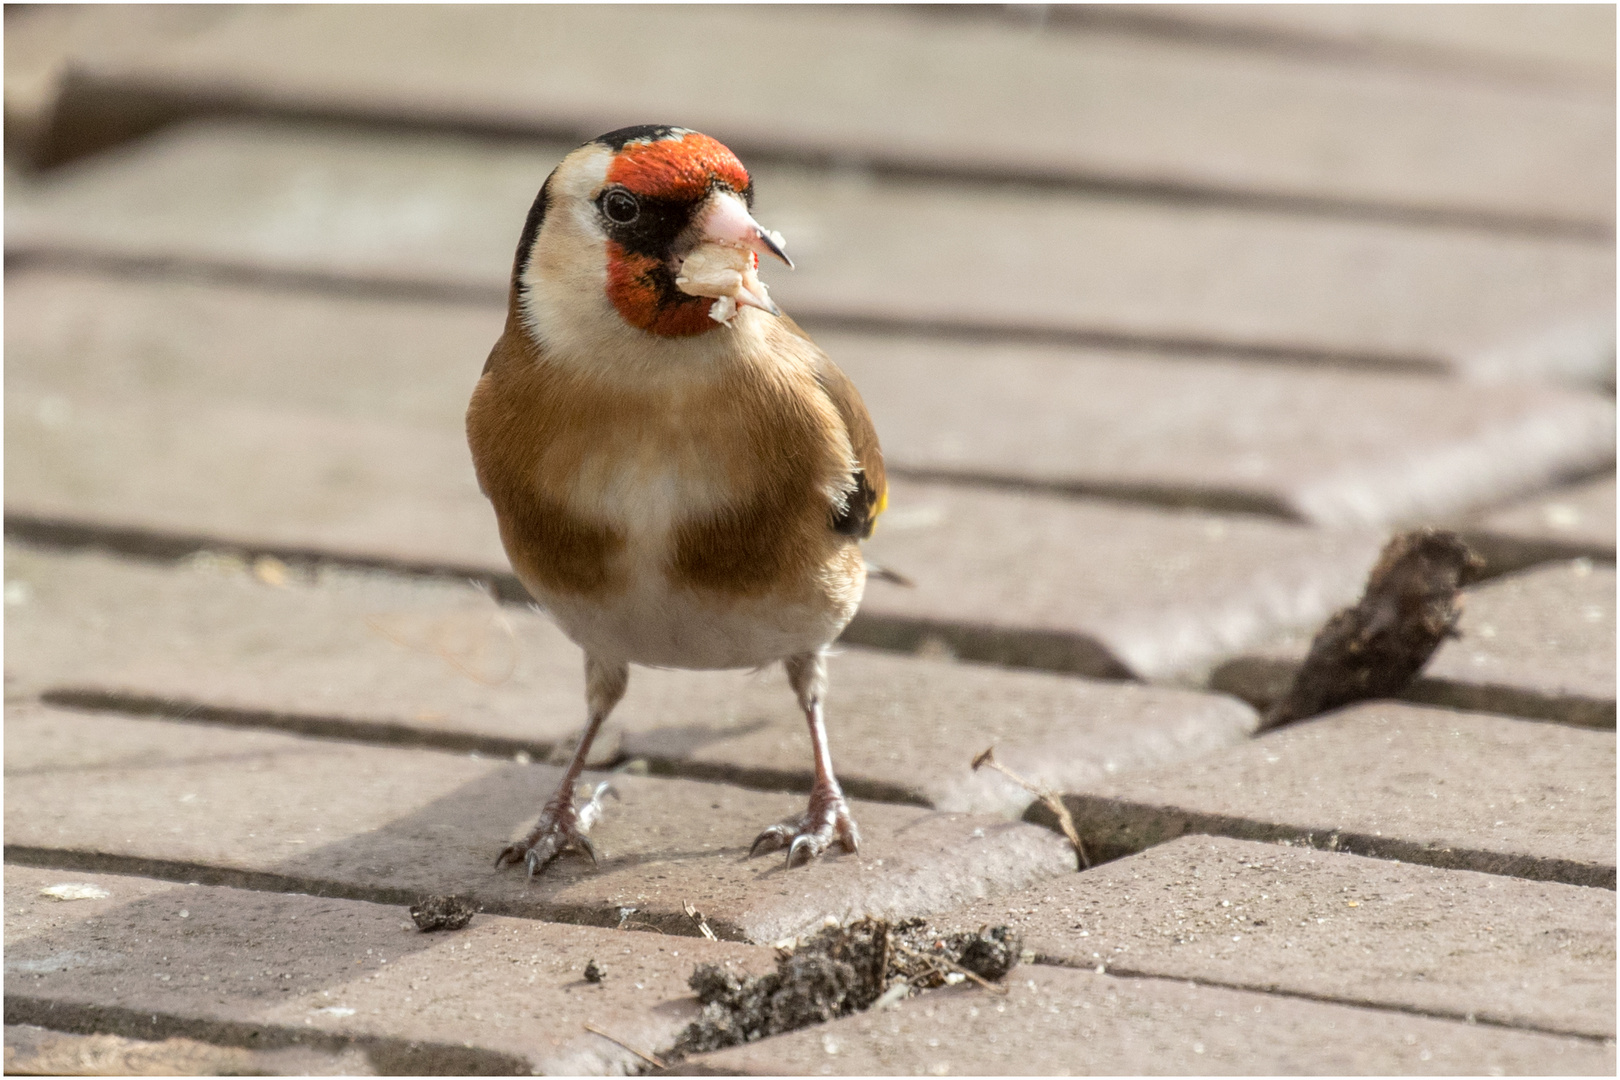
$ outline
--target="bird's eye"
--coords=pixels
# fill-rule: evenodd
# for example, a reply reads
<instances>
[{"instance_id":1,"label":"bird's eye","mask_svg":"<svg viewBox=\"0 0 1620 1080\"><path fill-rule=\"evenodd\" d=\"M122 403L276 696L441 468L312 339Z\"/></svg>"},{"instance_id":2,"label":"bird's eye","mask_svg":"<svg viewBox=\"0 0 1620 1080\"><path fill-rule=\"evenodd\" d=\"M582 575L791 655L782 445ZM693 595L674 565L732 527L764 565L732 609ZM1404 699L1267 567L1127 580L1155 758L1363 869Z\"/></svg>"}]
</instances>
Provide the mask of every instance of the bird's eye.
<instances>
[{"instance_id":1,"label":"bird's eye","mask_svg":"<svg viewBox=\"0 0 1620 1080\"><path fill-rule=\"evenodd\" d=\"M640 211L639 203L633 195L623 189L611 189L603 195L600 203L603 214L610 220L619 224L627 224L636 220Z\"/></svg>"}]
</instances>

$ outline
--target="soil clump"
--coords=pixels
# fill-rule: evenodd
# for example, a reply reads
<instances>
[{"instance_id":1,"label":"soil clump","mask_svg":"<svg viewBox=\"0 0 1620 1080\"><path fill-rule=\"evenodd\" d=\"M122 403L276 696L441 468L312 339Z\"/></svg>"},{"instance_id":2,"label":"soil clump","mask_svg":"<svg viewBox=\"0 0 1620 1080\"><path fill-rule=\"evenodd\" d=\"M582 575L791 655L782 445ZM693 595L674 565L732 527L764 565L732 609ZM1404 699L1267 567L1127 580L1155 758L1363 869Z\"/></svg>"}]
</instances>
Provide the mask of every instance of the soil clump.
<instances>
[{"instance_id":1,"label":"soil clump","mask_svg":"<svg viewBox=\"0 0 1620 1080\"><path fill-rule=\"evenodd\" d=\"M425 898L409 908L409 913L419 930L426 932L445 930L460 930L467 926L479 909L472 903L456 896L435 895Z\"/></svg>"},{"instance_id":2,"label":"soil clump","mask_svg":"<svg viewBox=\"0 0 1620 1080\"><path fill-rule=\"evenodd\" d=\"M893 924L868 917L844 927L827 927L789 950L780 948L776 971L743 980L715 965L698 965L688 981L704 1008L701 1016L680 1033L672 1050L675 1057L716 1050L821 1023L867 1009L893 987L903 987L898 995L972 979L995 983L1018 963L1022 945L1016 933L1004 926L947 934L933 934L921 918Z\"/></svg>"},{"instance_id":3,"label":"soil clump","mask_svg":"<svg viewBox=\"0 0 1620 1080\"><path fill-rule=\"evenodd\" d=\"M1477 577L1484 563L1454 532L1427 528L1396 535L1384 548L1358 603L1333 615L1317 635L1288 692L1263 716L1262 731L1370 698L1399 696L1447 637L1455 637L1463 603L1459 590Z\"/></svg>"}]
</instances>

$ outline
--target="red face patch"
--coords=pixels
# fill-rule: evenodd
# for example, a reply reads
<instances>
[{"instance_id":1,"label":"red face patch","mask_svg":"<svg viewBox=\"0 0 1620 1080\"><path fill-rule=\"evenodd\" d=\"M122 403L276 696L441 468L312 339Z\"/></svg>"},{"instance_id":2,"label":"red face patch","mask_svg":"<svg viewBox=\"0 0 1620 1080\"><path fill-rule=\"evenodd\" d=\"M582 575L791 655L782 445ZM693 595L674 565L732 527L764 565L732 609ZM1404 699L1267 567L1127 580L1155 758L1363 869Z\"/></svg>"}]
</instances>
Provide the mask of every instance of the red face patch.
<instances>
[{"instance_id":1,"label":"red face patch","mask_svg":"<svg viewBox=\"0 0 1620 1080\"><path fill-rule=\"evenodd\" d=\"M749 188L749 175L732 152L716 140L697 132L689 132L680 137L627 145L615 156L607 175L608 182L620 185L639 195L660 199L689 200L703 197L716 178L740 193Z\"/></svg>"},{"instance_id":2,"label":"red face patch","mask_svg":"<svg viewBox=\"0 0 1620 1080\"><path fill-rule=\"evenodd\" d=\"M657 277L662 265L653 257L628 253L617 243L609 242L607 295L623 319L636 328L662 336L680 337L697 335L714 329L721 325L708 317L708 310L713 302L710 298L682 296L676 303L662 302Z\"/></svg>"}]
</instances>

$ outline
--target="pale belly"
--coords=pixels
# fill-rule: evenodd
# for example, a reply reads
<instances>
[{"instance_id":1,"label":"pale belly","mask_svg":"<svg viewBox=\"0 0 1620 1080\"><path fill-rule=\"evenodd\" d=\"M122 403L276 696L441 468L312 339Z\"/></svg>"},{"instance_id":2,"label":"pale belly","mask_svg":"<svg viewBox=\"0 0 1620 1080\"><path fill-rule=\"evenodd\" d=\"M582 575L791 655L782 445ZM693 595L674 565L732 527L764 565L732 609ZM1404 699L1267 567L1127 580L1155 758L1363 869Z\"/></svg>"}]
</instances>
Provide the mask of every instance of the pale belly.
<instances>
[{"instance_id":1,"label":"pale belly","mask_svg":"<svg viewBox=\"0 0 1620 1080\"><path fill-rule=\"evenodd\" d=\"M814 651L834 641L856 612L864 589L864 565L857 547L848 544L807 586L795 589L792 598L776 595L745 597L673 584L661 568L640 559L628 587L608 595L587 597L547 591L526 580L525 585L569 637L593 656L651 666L697 669L754 668L794 655Z\"/></svg>"},{"instance_id":2,"label":"pale belly","mask_svg":"<svg viewBox=\"0 0 1620 1080\"><path fill-rule=\"evenodd\" d=\"M754 667L817 649L835 640L857 609L865 586L864 564L857 545L830 532L819 494L806 493L805 520L794 527L825 531L825 549L754 592L733 591L698 576L678 577L674 572L678 526L737 506L737 490L757 481L748 426L723 403L696 395L661 401L657 411L624 415L620 424L579 437L558 438L535 464L537 484L578 519L609 525L625 544L613 556L609 587L580 594L524 577L524 584L570 638L595 656L646 665L704 669ZM827 472L842 479L845 467L836 455L828 455Z\"/></svg>"},{"instance_id":3,"label":"pale belly","mask_svg":"<svg viewBox=\"0 0 1620 1080\"><path fill-rule=\"evenodd\" d=\"M584 596L545 587L543 583L525 579L524 584L570 638L595 656L652 666L706 669L757 667L796 654L813 651L835 640L855 613L864 591L864 563L856 545L829 534L825 558L765 593L748 596L676 580L671 572L677 520L719 507L726 494L710 480L722 472L687 444L675 443L652 453L646 445L635 455L597 454L586 460L568 494L570 508L594 520L613 523L627 542L614 563L622 578L613 589Z\"/></svg>"}]
</instances>

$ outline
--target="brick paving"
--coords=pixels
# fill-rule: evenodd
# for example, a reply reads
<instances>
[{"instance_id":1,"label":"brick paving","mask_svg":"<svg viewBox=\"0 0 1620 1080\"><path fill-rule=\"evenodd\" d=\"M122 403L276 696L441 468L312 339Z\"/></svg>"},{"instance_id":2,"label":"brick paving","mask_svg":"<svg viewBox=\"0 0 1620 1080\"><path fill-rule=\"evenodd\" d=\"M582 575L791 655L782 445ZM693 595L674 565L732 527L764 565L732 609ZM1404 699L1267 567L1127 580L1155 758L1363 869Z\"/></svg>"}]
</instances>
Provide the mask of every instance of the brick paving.
<instances>
[{"instance_id":1,"label":"brick paving","mask_svg":"<svg viewBox=\"0 0 1620 1080\"><path fill-rule=\"evenodd\" d=\"M77 1034L17 1023L4 1028L5 1072L24 1075L142 1075L165 1076L188 1075L376 1075L367 1055L356 1048L334 1051L313 1050L300 1045L276 1050L252 1050L175 1037L155 1041L108 1034Z\"/></svg>"},{"instance_id":2,"label":"brick paving","mask_svg":"<svg viewBox=\"0 0 1620 1080\"><path fill-rule=\"evenodd\" d=\"M1453 371L1481 378L1607 378L1615 283L1607 248L1581 239L1389 224L1054 190L1023 191L892 178L845 177L768 163L754 169L760 218L784 233L803 270L770 275L773 294L814 328L816 320L1068 338ZM514 145L447 136L407 136L270 123L199 121L169 129L112 157L74 163L51 185L21 185L8 203L8 245L18 256L207 266L239 275L346 280L503 301L513 249L510 221L522 219L542 179L570 147L566 144ZM1379 265L1400 288L1373 288L1361 266Z\"/></svg>"},{"instance_id":3,"label":"brick paving","mask_svg":"<svg viewBox=\"0 0 1620 1080\"><path fill-rule=\"evenodd\" d=\"M1497 569L1508 570L1562 558L1585 557L1613 564L1615 559L1616 481L1612 474L1577 485L1546 492L1519 503L1481 514L1468 530L1469 542Z\"/></svg>"},{"instance_id":4,"label":"brick paving","mask_svg":"<svg viewBox=\"0 0 1620 1080\"><path fill-rule=\"evenodd\" d=\"M78 346L86 327L71 313L99 294L93 282L29 277L21 291L44 313L14 329L18 357L8 398L16 456L8 478L8 508L14 515L213 539L253 548L331 551L400 563L509 574L487 502L477 490L461 429L464 400L499 319L457 306L438 324L420 308L402 315L400 302L274 299L249 316L250 296L188 287L117 291L91 350ZM946 483L897 480L872 555L917 580L915 591L874 585L851 640L909 648L936 637L958 655L1101 675L1163 675L1193 667L1292 627L1310 627L1354 596L1382 538L1368 527L1321 531L1265 516L1094 501ZM1532 429L1574 420L1570 450L1582 455L1612 422L1582 396L1550 397ZM258 348L223 366L212 358L235 347L226 336L236 325L256 327ZM162 329L180 317L199 320L199 333L178 359ZM1508 489L1518 486L1510 453L1481 454ZM1000 430L1016 429L1022 412L1009 400L996 418ZM1264 395L1266 367L1230 395ZM1471 451L1455 445L1432 452L1438 469ZM1088 565L1076 566L1071 553L1076 535L1087 537ZM445 354L463 357L460 381L445 376ZM155 358L133 372L116 360L129 354ZM368 388L398 380L412 387L374 396ZM1307 376L1317 395L1331 390L1331 375ZM1141 397L1115 401L1122 416L1141 409ZM1190 447L1174 458L1184 474L1198 455ZM1264 457L1286 461L1291 447L1273 443ZM162 298L142 315L139 300L155 291ZM1010 560L1028 568L1017 577L998 570ZM350 360L368 341L385 347ZM916 416L925 404L895 402ZM429 369L418 385L405 372Z\"/></svg>"},{"instance_id":5,"label":"brick paving","mask_svg":"<svg viewBox=\"0 0 1620 1080\"><path fill-rule=\"evenodd\" d=\"M816 335L858 385L883 434L887 465L910 474L1011 483L1217 510L1246 510L1328 526L1371 525L1489 506L1567 475L1606 466L1614 454L1613 408L1600 396L1555 386L1477 385L1380 371L1252 364L1105 349L894 338L846 332ZM180 400L263 404L440 430L460 438L465 390L504 317L503 307L263 290L87 273L15 272L8 283L17 311L5 330L16 422L37 429L46 398L75 403L148 401L157 416ZM59 461L87 434L68 411L55 429L68 444L45 457ZM196 328L183 342L171 341L170 327L181 318ZM1331 406L1339 421L1327 430L1309 420Z\"/></svg>"},{"instance_id":6,"label":"brick paving","mask_svg":"<svg viewBox=\"0 0 1620 1080\"><path fill-rule=\"evenodd\" d=\"M1267 734L1239 747L1217 751L1188 764L1120 776L1066 796L1078 825L1106 850L1139 850L1189 832L1210 832L1242 838L1289 841L1414 862L1609 888L1615 883L1615 742L1613 734L1505 717L1379 701L1359 705Z\"/></svg>"},{"instance_id":7,"label":"brick paving","mask_svg":"<svg viewBox=\"0 0 1620 1080\"><path fill-rule=\"evenodd\" d=\"M633 116L678 112L700 130L725 129L750 150L975 172L1091 177L1295 196L1613 221L1612 101L1603 92L1437 80L1417 88L1398 70L1347 70L1298 57L1238 53L1138 38L1057 33L1034 37L1017 20L929 19L911 11L873 11L834 21L810 12L679 12L650 7L629 21L610 11L566 8L483 12L459 17L422 7L386 17L362 10L263 11L173 36L167 47L102 47L75 59L87 82L104 94L122 92L280 112L414 117L510 130L591 136ZM688 72L721 66L749 93L718 97ZM639 59L632 77L615 64L626 53ZM573 42L610 40L613 50L571 47ZM840 79L823 76L836 55ZM1448 153L1426 152L1440 138ZM595 91L611 77L612 96Z\"/></svg>"},{"instance_id":8,"label":"brick paving","mask_svg":"<svg viewBox=\"0 0 1620 1080\"><path fill-rule=\"evenodd\" d=\"M266 575L274 564L195 559L176 567L153 567L90 552L61 554L14 545L7 550L8 578L28 595L11 607L13 685L55 700L176 717L205 715L216 722L340 736L542 759L576 735L583 716L584 685L579 652L550 621L532 611L500 607L470 586L325 568L314 580ZM831 665L836 705L828 719L845 790L956 811L1020 812L1032 797L996 774L970 771L971 758L994 742L1001 760L1032 779L1061 788L1140 766L1187 759L1244 740L1257 723L1253 710L1230 697L1191 690L1064 678L1041 672L1000 670L848 647ZM641 758L660 771L720 780L747 776L807 791L812 777L804 722L780 672L689 672L639 669L597 746L598 759ZM895 740L888 729L902 724L928 740Z\"/></svg>"},{"instance_id":9,"label":"brick paving","mask_svg":"<svg viewBox=\"0 0 1620 1080\"><path fill-rule=\"evenodd\" d=\"M787 875L780 858L748 858L748 848L761 828L803 810L805 796L675 779L617 775L607 817L592 833L601 864L566 858L531 885L520 871L493 869L493 853L526 830L562 774L557 768L410 750L309 740L276 733L207 730L165 722L82 715L24 706L9 715L8 845L20 850L95 853L129 867L194 867L214 881L281 882L284 887L394 902L423 895L467 893L493 910L611 926L629 922L663 932L699 933L683 911L690 902L707 914L717 935L767 943L819 928L825 918L918 917L1074 869L1075 855L1063 837L1033 825L996 817L946 813L895 804L853 802L853 812L863 827L862 857L824 860L806 874ZM73 793L63 790L62 775L84 775L93 782Z\"/></svg>"},{"instance_id":10,"label":"brick paving","mask_svg":"<svg viewBox=\"0 0 1620 1080\"><path fill-rule=\"evenodd\" d=\"M927 918L938 931L1009 923L1027 948L1003 995L965 985L678 1064L753 1073L1614 1073L1614 66L1607 9L1100 8L1011 11L566 9L26 9L7 23L6 1071L616 1073L648 1069L698 1007L684 979L703 960L763 973L783 940L862 915ZM808 741L780 673L637 672L587 775L618 790L593 833L602 865L567 857L534 882L490 863L547 796L582 711L578 651L520 597L469 469L460 413L496 333L516 229L544 174L577 138L644 119L685 122L731 142L755 170L762 220L786 233L801 269L770 284L863 389L897 478L871 557L916 579L915 589L874 584L832 667L831 746L862 827L862 851L791 871L745 852L757 828L802 808ZM1250 737L1320 620L1355 597L1388 530L1411 523L1458 527L1489 562L1459 627L1401 702L1375 701ZM997 760L1063 796L1099 865L1084 871L1034 795L969 761L993 744ZM418 933L404 907L428 892L467 896L484 908L462 932ZM723 95L690 76L707 63L733 72ZM93 899L50 899L56 885L94 886Z\"/></svg>"},{"instance_id":11,"label":"brick paving","mask_svg":"<svg viewBox=\"0 0 1620 1080\"><path fill-rule=\"evenodd\" d=\"M696 1058L694 1066L754 1075L1064 1075L1082 1071L1117 1075L1297 1074L1356 1075L1458 1074L1606 1074L1614 1072L1614 1047L1581 1040L1326 1004L1279 995L1251 993L1193 983L1127 979L1044 966L1018 972L1005 1000L949 989L885 1012L868 1012L826 1025Z\"/></svg>"},{"instance_id":12,"label":"brick paving","mask_svg":"<svg viewBox=\"0 0 1620 1080\"><path fill-rule=\"evenodd\" d=\"M943 930L1003 922L1021 932L1024 946L1046 962L1125 975L1183 980L1427 1013L1596 1038L1614 1038L1615 988L1612 970L1615 895L1605 890L1446 870L1348 854L1193 835L1079 874L967 906L938 921Z\"/></svg>"},{"instance_id":13,"label":"brick paving","mask_svg":"<svg viewBox=\"0 0 1620 1080\"><path fill-rule=\"evenodd\" d=\"M1323 526L1378 525L1500 502L1514 487L1542 487L1561 472L1606 467L1614 454L1613 409L1599 396L1559 388L1468 384L1385 372L1272 366L1105 351L944 343L902 343L854 335L817 335L859 385L885 437L886 461L894 468L940 476L1009 481L1082 493L1112 493L1136 500L1262 512ZM1308 419L1331 409L1337 419L1328 429ZM1593 505L1587 530L1596 529L1602 509Z\"/></svg>"},{"instance_id":14,"label":"brick paving","mask_svg":"<svg viewBox=\"0 0 1620 1080\"><path fill-rule=\"evenodd\" d=\"M7 873L8 1020L15 1011L36 1023L66 1015L123 1014L121 1035L139 1032L141 1012L183 1017L196 1037L257 1028L261 1045L292 1044L308 1031L318 1046L358 1042L372 1051L381 1042L413 1072L512 1070L513 1062L552 1074L619 1072L637 1061L630 1052L582 1028L588 1022L639 1048L665 1045L698 1011L685 986L692 962L715 963L741 974L758 974L774 964L770 948L487 915L460 933L421 934L397 906L278 893L13 867ZM42 896L40 890L69 880L106 891L107 899L63 902ZM593 985L582 974L593 959L606 976Z\"/></svg>"},{"instance_id":15,"label":"brick paving","mask_svg":"<svg viewBox=\"0 0 1620 1080\"><path fill-rule=\"evenodd\" d=\"M1149 10L1125 9L1133 18L1154 19L1165 27L1216 27L1241 35L1253 35L1298 48L1313 48L1330 55L1409 64L1416 68L1472 71L1560 85L1600 85L1615 72L1615 58L1604 37L1615 25L1614 13L1596 6L1571 11L1555 23L1518 8L1494 6L1462 21L1443 9L1414 5L1395 11L1378 11L1350 5L1206 5L1172 4Z\"/></svg>"}]
</instances>

